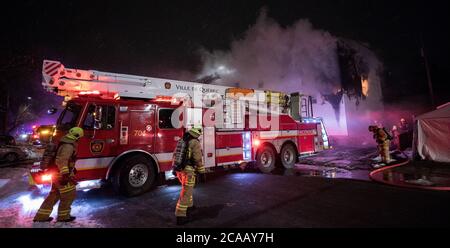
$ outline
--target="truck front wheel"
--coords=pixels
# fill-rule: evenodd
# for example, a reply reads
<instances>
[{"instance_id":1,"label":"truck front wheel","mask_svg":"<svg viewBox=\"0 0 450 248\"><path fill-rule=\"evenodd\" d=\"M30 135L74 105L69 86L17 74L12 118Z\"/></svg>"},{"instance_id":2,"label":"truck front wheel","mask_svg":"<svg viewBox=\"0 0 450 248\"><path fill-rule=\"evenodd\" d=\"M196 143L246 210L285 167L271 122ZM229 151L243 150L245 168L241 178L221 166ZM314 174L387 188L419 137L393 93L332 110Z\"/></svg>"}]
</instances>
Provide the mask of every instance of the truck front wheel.
<instances>
[{"instance_id":1,"label":"truck front wheel","mask_svg":"<svg viewBox=\"0 0 450 248\"><path fill-rule=\"evenodd\" d=\"M276 159L276 155L274 150L269 146L264 146L257 154L256 159L256 163L258 167L261 171L265 173L269 173L273 171L275 169Z\"/></svg>"},{"instance_id":2,"label":"truck front wheel","mask_svg":"<svg viewBox=\"0 0 450 248\"><path fill-rule=\"evenodd\" d=\"M148 191L155 184L156 178L156 169L153 163L145 157L141 155L136 155L125 158L121 161L112 181L115 190L120 193L130 197L139 195L144 193Z\"/></svg>"}]
</instances>

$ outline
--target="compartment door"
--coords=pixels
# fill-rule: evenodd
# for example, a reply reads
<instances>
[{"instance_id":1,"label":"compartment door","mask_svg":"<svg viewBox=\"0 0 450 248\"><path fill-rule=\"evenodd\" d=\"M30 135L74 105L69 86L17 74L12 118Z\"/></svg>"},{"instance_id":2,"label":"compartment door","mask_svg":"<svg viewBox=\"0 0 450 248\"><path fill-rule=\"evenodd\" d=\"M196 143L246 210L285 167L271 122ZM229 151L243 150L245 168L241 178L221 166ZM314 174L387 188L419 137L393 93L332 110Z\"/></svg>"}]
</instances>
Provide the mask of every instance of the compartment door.
<instances>
[{"instance_id":1,"label":"compartment door","mask_svg":"<svg viewBox=\"0 0 450 248\"><path fill-rule=\"evenodd\" d=\"M212 167L216 166L215 159L216 152L215 149L215 127L204 127L203 134L202 142L203 144L203 156L204 166L207 167Z\"/></svg>"}]
</instances>

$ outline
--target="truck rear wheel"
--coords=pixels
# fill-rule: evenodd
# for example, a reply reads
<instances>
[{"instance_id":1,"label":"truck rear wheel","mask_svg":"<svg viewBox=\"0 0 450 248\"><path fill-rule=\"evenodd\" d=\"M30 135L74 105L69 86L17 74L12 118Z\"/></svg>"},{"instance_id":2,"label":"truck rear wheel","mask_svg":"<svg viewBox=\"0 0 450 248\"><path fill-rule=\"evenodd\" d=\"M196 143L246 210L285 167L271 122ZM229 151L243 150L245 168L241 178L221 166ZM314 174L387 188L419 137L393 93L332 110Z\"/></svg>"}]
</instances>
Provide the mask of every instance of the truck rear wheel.
<instances>
[{"instance_id":1,"label":"truck rear wheel","mask_svg":"<svg viewBox=\"0 0 450 248\"><path fill-rule=\"evenodd\" d=\"M282 147L280 155L281 164L287 169L291 169L295 166L296 160L297 152L294 145L290 144L286 144Z\"/></svg>"},{"instance_id":2,"label":"truck rear wheel","mask_svg":"<svg viewBox=\"0 0 450 248\"><path fill-rule=\"evenodd\" d=\"M256 159L256 163L258 167L261 171L265 173L269 173L273 171L275 169L276 159L276 155L274 150L269 146L264 146L257 154Z\"/></svg>"},{"instance_id":3,"label":"truck rear wheel","mask_svg":"<svg viewBox=\"0 0 450 248\"><path fill-rule=\"evenodd\" d=\"M156 169L154 164L142 155L136 155L125 158L121 161L119 165L120 167L117 169L112 181L115 190L120 193L130 197L139 195L144 193L148 191L155 184L156 178Z\"/></svg>"}]
</instances>

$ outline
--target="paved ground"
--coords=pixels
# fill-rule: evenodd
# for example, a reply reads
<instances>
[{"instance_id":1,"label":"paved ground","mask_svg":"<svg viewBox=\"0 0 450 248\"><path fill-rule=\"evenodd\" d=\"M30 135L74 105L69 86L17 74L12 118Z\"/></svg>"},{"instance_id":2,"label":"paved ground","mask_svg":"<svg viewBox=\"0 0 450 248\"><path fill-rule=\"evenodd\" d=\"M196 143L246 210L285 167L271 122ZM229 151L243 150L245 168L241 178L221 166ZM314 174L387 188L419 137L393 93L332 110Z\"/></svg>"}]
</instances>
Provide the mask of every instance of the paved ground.
<instances>
[{"instance_id":1,"label":"paved ground","mask_svg":"<svg viewBox=\"0 0 450 248\"><path fill-rule=\"evenodd\" d=\"M429 227L450 226L450 193L396 188L367 181L330 178L319 176L306 176L300 164L297 169L288 173L262 174L252 171L242 172L235 170L209 175L207 183L196 187L195 201L199 209L194 215L196 220L186 227L400 227ZM173 213L180 186L173 182L166 186L159 187L144 195L133 198L127 198L115 195L110 187L81 192L73 207L73 214L78 217L75 223L34 223L30 221L46 194L37 194L27 191L27 183L24 176L28 167L24 165L17 167L0 168L0 207L0 227L174 227Z\"/></svg>"},{"instance_id":2,"label":"paved ground","mask_svg":"<svg viewBox=\"0 0 450 248\"><path fill-rule=\"evenodd\" d=\"M369 172L373 169L372 165L378 154L376 150L373 146L363 146L359 147L341 147L327 150L315 155L301 158L297 167L300 171L301 175L308 176L316 176L330 178L341 178L365 180L369 181Z\"/></svg>"}]
</instances>

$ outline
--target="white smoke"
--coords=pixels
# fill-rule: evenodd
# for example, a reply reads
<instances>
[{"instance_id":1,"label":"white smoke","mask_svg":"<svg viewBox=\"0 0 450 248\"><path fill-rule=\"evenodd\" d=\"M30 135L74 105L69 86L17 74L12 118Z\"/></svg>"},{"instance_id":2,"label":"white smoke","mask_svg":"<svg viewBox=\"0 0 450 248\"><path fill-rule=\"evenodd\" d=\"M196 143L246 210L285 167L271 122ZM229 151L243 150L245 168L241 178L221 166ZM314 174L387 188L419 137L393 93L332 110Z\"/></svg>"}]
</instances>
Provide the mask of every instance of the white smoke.
<instances>
[{"instance_id":1,"label":"white smoke","mask_svg":"<svg viewBox=\"0 0 450 248\"><path fill-rule=\"evenodd\" d=\"M230 51L210 51L202 50L202 57L204 64L200 77L204 77L213 75L220 76L220 80L213 83L244 87L251 87L289 92L300 91L307 94L314 94L319 93L326 94L335 93L340 87L340 76L336 45L337 38L325 31L317 29L307 20L299 20L290 27L284 28L266 15L264 9L256 22L245 34L244 38L233 42Z\"/></svg>"},{"instance_id":2,"label":"white smoke","mask_svg":"<svg viewBox=\"0 0 450 248\"><path fill-rule=\"evenodd\" d=\"M298 92L313 96L317 101L313 104L315 116L323 117L325 125L330 135L359 136L363 133L367 133L367 127L377 113L383 110L381 80L382 64L375 54L370 50L369 45L340 37L336 37L326 31L315 28L307 19L300 20L287 27L282 27L274 20L268 17L264 8L255 24L249 28L241 39L233 41L228 51L213 51L201 50L203 68L198 78L214 84L228 85L234 87L251 88L263 90L273 90L288 93ZM358 86L358 76L364 76L366 80L364 92L361 85ZM338 45L345 44L344 57L338 57ZM347 60L345 52L354 51L353 60ZM365 94L363 98L359 90Z\"/></svg>"}]
</instances>

